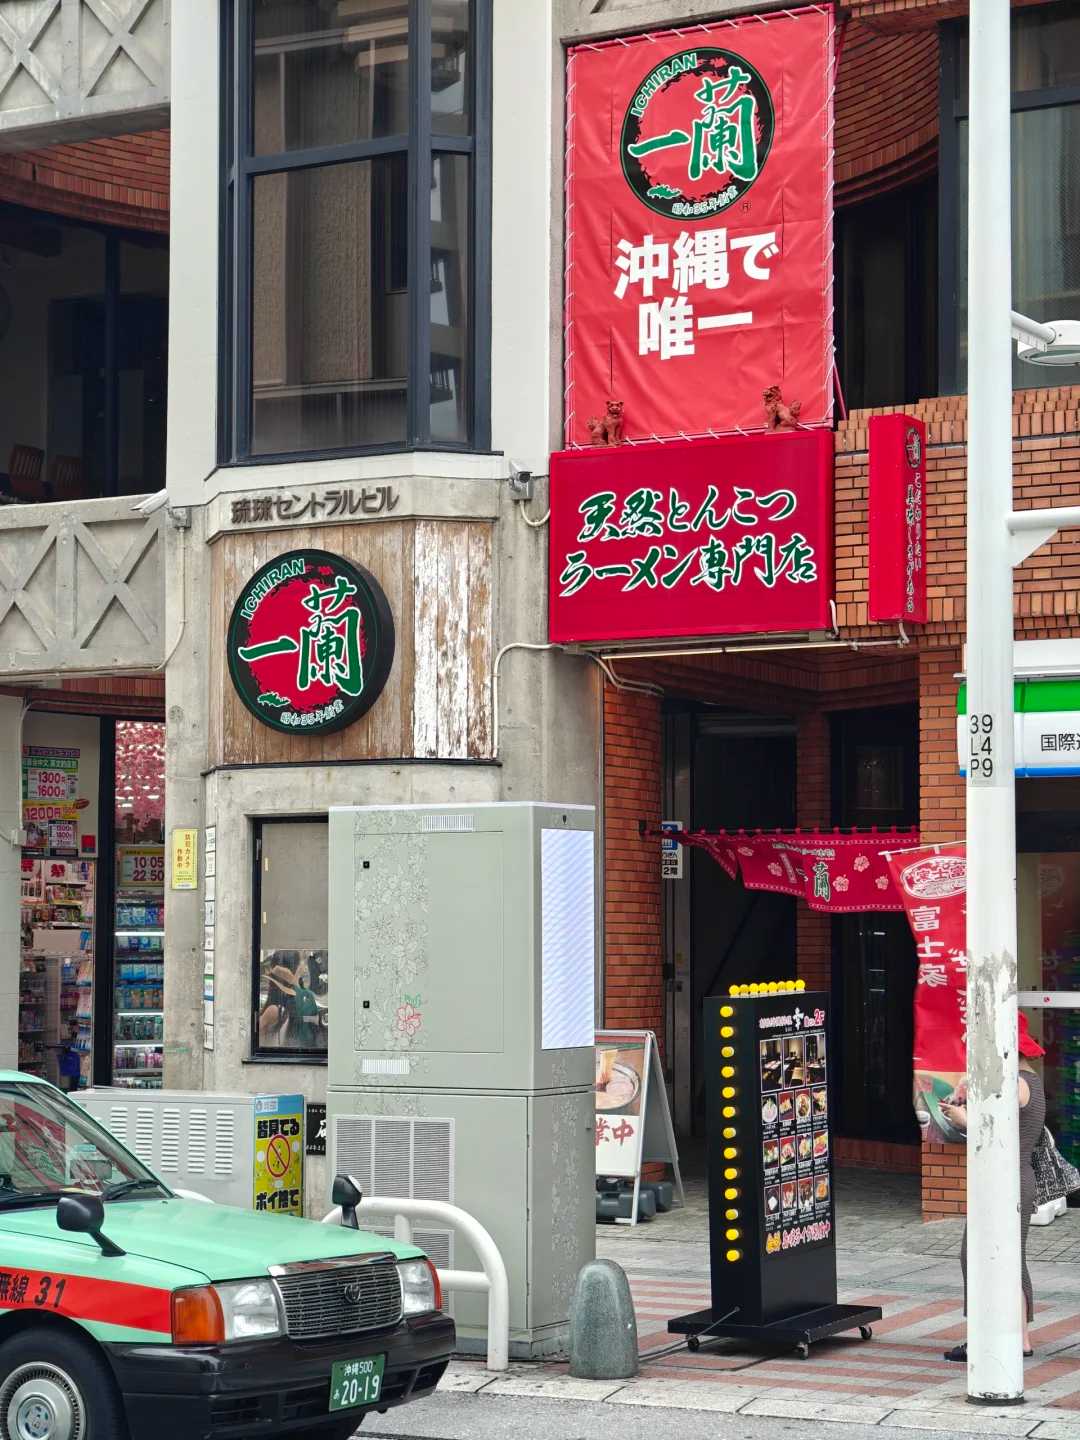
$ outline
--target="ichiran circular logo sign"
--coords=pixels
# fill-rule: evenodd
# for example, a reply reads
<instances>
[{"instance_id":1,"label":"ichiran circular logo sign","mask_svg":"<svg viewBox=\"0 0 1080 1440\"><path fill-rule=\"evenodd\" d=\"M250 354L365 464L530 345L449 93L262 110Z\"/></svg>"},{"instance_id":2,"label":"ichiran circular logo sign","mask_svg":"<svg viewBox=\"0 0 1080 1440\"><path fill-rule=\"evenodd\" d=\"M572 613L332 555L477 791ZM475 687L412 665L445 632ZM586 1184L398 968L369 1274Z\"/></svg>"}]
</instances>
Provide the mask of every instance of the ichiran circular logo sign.
<instances>
[{"instance_id":1,"label":"ichiran circular logo sign","mask_svg":"<svg viewBox=\"0 0 1080 1440\"><path fill-rule=\"evenodd\" d=\"M315 735L338 730L360 718L377 701L391 669L395 644L393 620L384 590L367 570L338 556L320 550L300 550L281 555L260 568L244 586L234 607L228 630L227 651L231 678L245 706L263 723L281 732Z\"/></svg>"},{"instance_id":2,"label":"ichiran circular logo sign","mask_svg":"<svg viewBox=\"0 0 1080 1440\"><path fill-rule=\"evenodd\" d=\"M772 97L761 75L745 58L721 48L696 48L674 54L653 68L643 79L625 115L620 143L623 174L640 200L653 211L677 220L709 219L729 208L755 183L765 164L774 139L775 119Z\"/></svg>"}]
</instances>

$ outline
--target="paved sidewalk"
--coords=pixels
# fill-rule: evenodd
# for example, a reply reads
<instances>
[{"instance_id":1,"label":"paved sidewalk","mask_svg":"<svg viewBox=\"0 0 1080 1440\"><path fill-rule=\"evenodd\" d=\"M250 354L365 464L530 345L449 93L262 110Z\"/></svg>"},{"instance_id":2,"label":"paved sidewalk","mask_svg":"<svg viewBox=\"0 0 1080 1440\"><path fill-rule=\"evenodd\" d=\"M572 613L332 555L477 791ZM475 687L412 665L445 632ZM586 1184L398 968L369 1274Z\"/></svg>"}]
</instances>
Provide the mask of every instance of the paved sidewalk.
<instances>
[{"instance_id":1,"label":"paved sidewalk","mask_svg":"<svg viewBox=\"0 0 1080 1440\"><path fill-rule=\"evenodd\" d=\"M616 1260L628 1273L636 1310L642 1361L641 1376L630 1382L583 1382L570 1378L566 1364L515 1366L508 1376L493 1377L477 1365L457 1364L446 1388L488 1396L525 1396L594 1401L612 1405L665 1408L841 1422L906 1429L1034 1437L1038 1440L1080 1440L1080 1215L1073 1210L1044 1229L1032 1229L1029 1253L1038 1309L1032 1332L1036 1354L1026 1367L1026 1405L995 1410L967 1405L965 1369L942 1360L942 1351L963 1337L962 1286L958 1258L962 1221L923 1225L918 1210L918 1185L914 1177L869 1175L848 1171L836 1176L839 1301L880 1306L885 1313L870 1342L845 1336L814 1346L808 1359L721 1342L696 1353L651 1354L677 1342L666 1330L668 1319L709 1305L707 1222L703 1184L690 1185L688 1208L636 1227L598 1226L597 1254Z\"/></svg>"}]
</instances>

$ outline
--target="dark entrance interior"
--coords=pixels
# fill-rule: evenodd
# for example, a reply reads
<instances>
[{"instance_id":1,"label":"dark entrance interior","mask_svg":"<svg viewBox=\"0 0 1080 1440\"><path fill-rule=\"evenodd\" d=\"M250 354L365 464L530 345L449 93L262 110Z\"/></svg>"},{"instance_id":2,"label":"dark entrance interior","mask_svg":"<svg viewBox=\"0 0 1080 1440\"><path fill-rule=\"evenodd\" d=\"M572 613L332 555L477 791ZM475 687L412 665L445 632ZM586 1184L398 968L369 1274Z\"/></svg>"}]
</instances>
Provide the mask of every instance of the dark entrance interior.
<instances>
[{"instance_id":1,"label":"dark entrance interior","mask_svg":"<svg viewBox=\"0 0 1080 1440\"><path fill-rule=\"evenodd\" d=\"M747 890L740 881L732 881L711 857L692 849L683 856L689 883L689 914L670 918L682 937L669 981L677 1123L684 1133L704 1134L704 1077L701 1020L704 998L726 992L730 985L765 980L794 978L796 949L795 900L785 896ZM795 824L796 758L794 727L789 722L709 713L673 716L672 736L683 754L681 797L672 797L676 814L695 829L790 828Z\"/></svg>"}]
</instances>

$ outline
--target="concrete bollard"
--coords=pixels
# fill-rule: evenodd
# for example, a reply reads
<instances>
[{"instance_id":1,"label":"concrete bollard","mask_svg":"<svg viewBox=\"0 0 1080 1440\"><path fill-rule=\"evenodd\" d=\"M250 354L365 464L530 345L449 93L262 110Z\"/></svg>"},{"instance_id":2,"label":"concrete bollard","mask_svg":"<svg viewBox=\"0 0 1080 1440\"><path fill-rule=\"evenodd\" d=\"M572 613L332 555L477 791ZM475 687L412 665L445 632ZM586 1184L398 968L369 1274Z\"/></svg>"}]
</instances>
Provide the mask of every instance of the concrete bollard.
<instances>
[{"instance_id":1,"label":"concrete bollard","mask_svg":"<svg viewBox=\"0 0 1080 1440\"><path fill-rule=\"evenodd\" d=\"M628 1281L622 1268L613 1261L601 1259L589 1262L580 1270L571 1304L569 1338L571 1377L606 1380L631 1378L639 1372L636 1321Z\"/></svg>"}]
</instances>

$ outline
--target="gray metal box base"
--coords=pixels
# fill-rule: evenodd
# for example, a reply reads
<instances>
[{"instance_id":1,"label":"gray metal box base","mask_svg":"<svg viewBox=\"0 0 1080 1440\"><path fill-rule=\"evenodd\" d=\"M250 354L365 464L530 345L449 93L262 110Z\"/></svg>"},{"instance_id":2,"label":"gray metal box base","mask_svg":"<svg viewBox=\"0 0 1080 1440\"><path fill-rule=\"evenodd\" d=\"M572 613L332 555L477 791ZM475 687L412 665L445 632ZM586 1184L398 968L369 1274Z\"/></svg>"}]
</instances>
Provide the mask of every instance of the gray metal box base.
<instances>
[{"instance_id":1,"label":"gray metal box base","mask_svg":"<svg viewBox=\"0 0 1080 1440\"><path fill-rule=\"evenodd\" d=\"M594 1186L594 1094L591 1087L536 1094L330 1088L327 1094L331 1173L352 1173L369 1196L401 1195L447 1201L474 1216L493 1235L510 1277L510 1352L521 1359L555 1354L564 1346L571 1298L579 1269L595 1255ZM480 1268L475 1255L465 1241L417 1222L414 1236L440 1266L458 1269ZM486 1296L459 1294L451 1298L462 1351L482 1353L486 1334Z\"/></svg>"}]
</instances>

